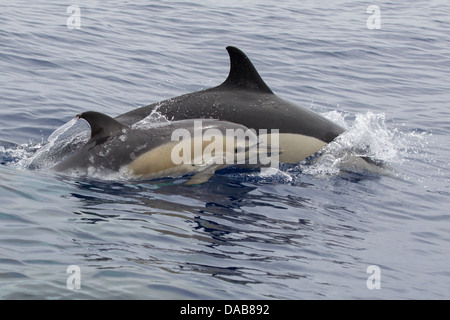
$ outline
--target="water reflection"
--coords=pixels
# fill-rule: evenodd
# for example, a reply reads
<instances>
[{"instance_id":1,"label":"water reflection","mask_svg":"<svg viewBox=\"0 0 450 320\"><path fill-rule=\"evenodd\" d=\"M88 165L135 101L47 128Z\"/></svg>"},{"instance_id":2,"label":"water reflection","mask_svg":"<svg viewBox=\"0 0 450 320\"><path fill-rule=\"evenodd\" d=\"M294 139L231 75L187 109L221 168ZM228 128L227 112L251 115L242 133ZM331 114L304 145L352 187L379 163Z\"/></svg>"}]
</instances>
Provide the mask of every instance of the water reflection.
<instances>
[{"instance_id":1,"label":"water reflection","mask_svg":"<svg viewBox=\"0 0 450 320\"><path fill-rule=\"evenodd\" d=\"M96 240L88 239L87 244L94 249L85 255L86 260L100 268L116 268L117 262L126 261L157 268L165 273L180 274L208 274L214 279L239 284L256 284L265 282L307 278L310 271L309 263L315 260L327 260L333 264L351 264L347 251L343 257L335 254L336 250L352 251L362 249L354 244L364 240L363 235L365 231L341 214L347 210L349 216L355 216L354 212L345 208L339 208L328 203L321 203L322 199L298 196L302 190L311 195L311 185L306 183L304 189L297 186L292 194L278 194L275 189L289 189L289 186L252 183L238 180L225 174L213 177L210 182L196 186L183 186L184 179L165 179L147 182L125 183L90 180L75 180L70 182L78 188L79 192L73 192L70 196L80 202L76 220L84 224L96 224Z\"/></svg>"}]
</instances>

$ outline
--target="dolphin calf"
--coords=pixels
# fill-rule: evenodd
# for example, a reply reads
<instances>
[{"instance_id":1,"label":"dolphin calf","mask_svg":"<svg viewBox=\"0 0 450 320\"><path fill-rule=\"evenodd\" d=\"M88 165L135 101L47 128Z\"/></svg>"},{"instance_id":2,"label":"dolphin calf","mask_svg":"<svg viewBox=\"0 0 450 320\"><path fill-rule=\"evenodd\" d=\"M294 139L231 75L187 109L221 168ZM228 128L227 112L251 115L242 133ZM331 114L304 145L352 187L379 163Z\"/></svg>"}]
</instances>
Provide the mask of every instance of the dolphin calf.
<instances>
[{"instance_id":1,"label":"dolphin calf","mask_svg":"<svg viewBox=\"0 0 450 320\"><path fill-rule=\"evenodd\" d=\"M102 173L121 173L128 178L145 179L152 179L164 177L179 177L189 174L194 174L186 184L198 184L207 181L217 170L240 163L258 166L261 158L261 146L265 147L264 151L272 156L279 153L279 149L267 150L267 144L261 143L254 131L250 130L242 125L228 122L209 119L193 119L174 121L151 126L129 125L120 122L102 113L90 111L78 115L77 118L86 120L91 128L91 135L89 141L72 155L52 168L57 172L64 172L71 171L84 175L94 172L98 170Z\"/></svg>"},{"instance_id":2,"label":"dolphin calf","mask_svg":"<svg viewBox=\"0 0 450 320\"><path fill-rule=\"evenodd\" d=\"M267 130L267 140L269 144L275 134L281 150L280 161L288 163L296 163L314 154L345 131L343 128L316 113L287 101L275 95L262 79L248 57L240 49L230 46L227 49L230 59L230 70L227 79L221 84L212 88L183 95L139 108L116 117L117 121L127 125L131 125L145 118L156 111L170 120L178 120L206 118L236 123L255 130L261 134L261 130ZM275 130L279 131L276 133L270 133Z\"/></svg>"}]
</instances>

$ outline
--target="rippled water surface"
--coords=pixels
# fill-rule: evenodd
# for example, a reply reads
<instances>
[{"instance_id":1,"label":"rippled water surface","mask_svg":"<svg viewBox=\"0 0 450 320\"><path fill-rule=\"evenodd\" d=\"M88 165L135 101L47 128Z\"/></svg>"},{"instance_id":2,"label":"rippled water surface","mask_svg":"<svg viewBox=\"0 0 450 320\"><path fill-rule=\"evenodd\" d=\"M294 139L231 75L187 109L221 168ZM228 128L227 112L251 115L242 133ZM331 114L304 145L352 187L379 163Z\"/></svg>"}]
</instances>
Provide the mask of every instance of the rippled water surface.
<instances>
[{"instance_id":1,"label":"rippled water surface","mask_svg":"<svg viewBox=\"0 0 450 320\"><path fill-rule=\"evenodd\" d=\"M141 299L411 299L448 299L450 290L449 142L450 116L450 6L447 1L379 2L382 28L370 30L366 23L371 14L366 12L369 2L337 1L324 5L313 1L106 1L4 1L0 3L0 297L4 299L42 298L51 299L107 299L118 298ZM42 170L30 170L25 167L30 155L40 149L52 132L83 111L94 110L115 116L143 105L220 84L228 74L229 63L225 46L239 46L251 59L265 81L277 95L322 114L346 128L347 132L318 157L265 174L228 169L215 175L208 183L186 187L184 178L137 182L58 175ZM363 156L373 156L389 164L389 174L344 171L335 165L343 150L359 150ZM78 265L81 272L81 290L69 290L66 284L69 265ZM80 7L81 29L67 28L68 6ZM370 290L367 285L369 265L379 266L381 288Z\"/></svg>"}]
</instances>

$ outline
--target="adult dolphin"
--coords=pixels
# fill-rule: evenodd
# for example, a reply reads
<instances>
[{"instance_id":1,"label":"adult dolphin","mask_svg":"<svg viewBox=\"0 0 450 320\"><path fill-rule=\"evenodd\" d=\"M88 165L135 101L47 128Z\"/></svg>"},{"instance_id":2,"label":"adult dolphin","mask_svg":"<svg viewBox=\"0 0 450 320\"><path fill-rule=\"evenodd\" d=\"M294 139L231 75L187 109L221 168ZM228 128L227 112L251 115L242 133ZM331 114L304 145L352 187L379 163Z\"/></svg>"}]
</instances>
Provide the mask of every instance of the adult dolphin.
<instances>
[{"instance_id":1,"label":"adult dolphin","mask_svg":"<svg viewBox=\"0 0 450 320\"><path fill-rule=\"evenodd\" d=\"M316 113L287 101L275 95L262 79L250 60L242 51L235 47L230 46L226 48L230 57L230 70L227 79L220 85L212 88L183 95L139 108L116 117L119 122L131 125L145 118L156 110L170 120L176 120L206 118L216 119L236 123L255 130L260 133L265 129L268 133L268 144L271 141L273 130L279 130L279 145L282 152L280 161L288 163L296 163L317 152L343 132L343 128Z\"/></svg>"}]
</instances>

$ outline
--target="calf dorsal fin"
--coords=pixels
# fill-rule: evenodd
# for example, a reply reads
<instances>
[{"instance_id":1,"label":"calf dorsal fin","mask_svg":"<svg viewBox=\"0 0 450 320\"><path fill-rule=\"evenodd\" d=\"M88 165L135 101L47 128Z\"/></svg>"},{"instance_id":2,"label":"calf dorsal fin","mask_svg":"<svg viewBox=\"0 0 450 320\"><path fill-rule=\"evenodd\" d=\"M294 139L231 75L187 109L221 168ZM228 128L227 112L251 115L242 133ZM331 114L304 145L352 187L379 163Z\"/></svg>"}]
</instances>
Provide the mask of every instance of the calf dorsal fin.
<instances>
[{"instance_id":1,"label":"calf dorsal fin","mask_svg":"<svg viewBox=\"0 0 450 320\"><path fill-rule=\"evenodd\" d=\"M78 118L86 120L89 124L91 128L91 140L96 140L117 134L127 127L127 126L108 116L102 113L92 111L88 111L81 114L77 115Z\"/></svg>"}]
</instances>

